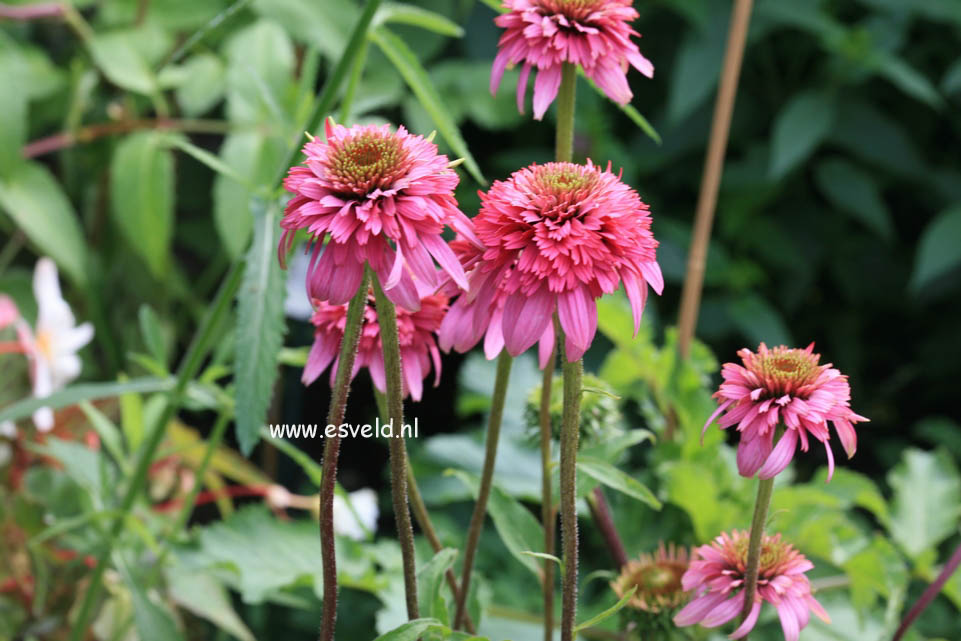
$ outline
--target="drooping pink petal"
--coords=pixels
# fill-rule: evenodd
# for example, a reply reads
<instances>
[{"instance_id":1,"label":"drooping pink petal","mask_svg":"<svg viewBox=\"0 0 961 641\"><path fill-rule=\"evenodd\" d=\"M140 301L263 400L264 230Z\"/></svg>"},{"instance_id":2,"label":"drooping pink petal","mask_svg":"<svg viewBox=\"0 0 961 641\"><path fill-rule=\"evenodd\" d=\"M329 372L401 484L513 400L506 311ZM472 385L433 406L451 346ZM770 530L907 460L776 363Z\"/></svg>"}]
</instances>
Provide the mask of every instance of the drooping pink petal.
<instances>
[{"instance_id":1,"label":"drooping pink petal","mask_svg":"<svg viewBox=\"0 0 961 641\"><path fill-rule=\"evenodd\" d=\"M765 463L757 473L760 479L768 479L772 478L785 469L792 459L797 447L798 435L798 431L793 429L788 429L781 437L771 452Z\"/></svg>"},{"instance_id":2,"label":"drooping pink petal","mask_svg":"<svg viewBox=\"0 0 961 641\"><path fill-rule=\"evenodd\" d=\"M742 638L748 634L754 627L758 619L761 608L761 601L756 601L753 605L747 616L737 629L728 637L733 640Z\"/></svg>"},{"instance_id":3,"label":"drooping pink petal","mask_svg":"<svg viewBox=\"0 0 961 641\"><path fill-rule=\"evenodd\" d=\"M533 103L534 120L542 120L543 116L555 98L559 89L562 75L560 66L555 66L545 69L539 69L535 79Z\"/></svg>"},{"instance_id":4,"label":"drooping pink petal","mask_svg":"<svg viewBox=\"0 0 961 641\"><path fill-rule=\"evenodd\" d=\"M545 287L527 298L519 294L508 297L504 306L503 319L503 330L505 345L509 353L513 356L517 356L533 345L543 333L545 327L551 320L551 315L554 305L554 300Z\"/></svg>"}]
</instances>

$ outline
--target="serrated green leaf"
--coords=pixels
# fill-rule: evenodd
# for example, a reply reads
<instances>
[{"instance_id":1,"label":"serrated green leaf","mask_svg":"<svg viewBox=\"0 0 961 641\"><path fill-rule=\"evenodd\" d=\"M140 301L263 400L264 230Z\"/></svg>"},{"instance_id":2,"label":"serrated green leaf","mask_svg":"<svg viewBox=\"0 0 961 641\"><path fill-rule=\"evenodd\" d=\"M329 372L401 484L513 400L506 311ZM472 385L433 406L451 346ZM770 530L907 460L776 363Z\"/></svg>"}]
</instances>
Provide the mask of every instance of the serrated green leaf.
<instances>
[{"instance_id":1,"label":"serrated green leaf","mask_svg":"<svg viewBox=\"0 0 961 641\"><path fill-rule=\"evenodd\" d=\"M918 247L911 279L911 288L915 291L921 290L932 281L961 265L961 245L958 241L961 236L961 204L940 214L927 225L921 237Z\"/></svg>"},{"instance_id":2,"label":"serrated green leaf","mask_svg":"<svg viewBox=\"0 0 961 641\"><path fill-rule=\"evenodd\" d=\"M815 179L820 190L835 207L855 218L874 231L881 237L889 241L892 237L894 230L891 213L884 202L878 185L872 175L853 164L840 158L832 158L820 163L815 170Z\"/></svg>"},{"instance_id":3,"label":"serrated green leaf","mask_svg":"<svg viewBox=\"0 0 961 641\"><path fill-rule=\"evenodd\" d=\"M58 265L74 282L84 286L87 282L86 263L87 249L76 213L57 181L44 166L34 162L24 162L14 168L12 172L0 177L0 205L26 235L41 251L53 258Z\"/></svg>"},{"instance_id":4,"label":"serrated green leaf","mask_svg":"<svg viewBox=\"0 0 961 641\"><path fill-rule=\"evenodd\" d=\"M889 529L891 536L912 559L916 559L956 531L961 513L961 478L950 457L943 451L933 453L915 449L907 449L902 460L888 475L888 481L894 491L891 522Z\"/></svg>"},{"instance_id":5,"label":"serrated green leaf","mask_svg":"<svg viewBox=\"0 0 961 641\"><path fill-rule=\"evenodd\" d=\"M451 117L428 74L417 58L404 41L384 27L370 30L370 38L374 41L396 68L423 107L427 111L439 132L455 155L465 159L465 167L477 182L483 185L487 182L474 158L471 154L456 124Z\"/></svg>"},{"instance_id":6,"label":"serrated green leaf","mask_svg":"<svg viewBox=\"0 0 961 641\"><path fill-rule=\"evenodd\" d=\"M805 91L795 95L777 116L773 128L770 165L770 175L775 178L780 178L807 159L825 138L831 129L835 116L835 103L828 94L812 91Z\"/></svg>"},{"instance_id":7,"label":"serrated green leaf","mask_svg":"<svg viewBox=\"0 0 961 641\"><path fill-rule=\"evenodd\" d=\"M886 539L877 535L869 546L846 561L843 566L851 582L852 601L857 608L866 609L873 606L878 595L888 598L894 596L903 598L909 577L906 565L903 558L896 548Z\"/></svg>"},{"instance_id":8,"label":"serrated green leaf","mask_svg":"<svg viewBox=\"0 0 961 641\"><path fill-rule=\"evenodd\" d=\"M284 277L276 256L280 225L273 209L264 207L262 203L254 206L254 238L247 256L244 279L238 293L237 332L235 368L237 437L242 453L248 454L259 439L269 405L278 371L278 356L286 329L283 312L285 291Z\"/></svg>"},{"instance_id":9,"label":"serrated green leaf","mask_svg":"<svg viewBox=\"0 0 961 641\"><path fill-rule=\"evenodd\" d=\"M626 473L603 460L579 456L576 465L578 470L597 481L611 488L638 500L659 511L662 505L650 489Z\"/></svg>"},{"instance_id":10,"label":"serrated green leaf","mask_svg":"<svg viewBox=\"0 0 961 641\"><path fill-rule=\"evenodd\" d=\"M389 23L398 23L412 25L442 35L459 38L465 34L461 26L444 16L432 11L417 6L387 2L381 5L374 17L372 23L373 27Z\"/></svg>"},{"instance_id":11,"label":"serrated green leaf","mask_svg":"<svg viewBox=\"0 0 961 641\"><path fill-rule=\"evenodd\" d=\"M530 511L494 484L491 490L487 510L502 541L512 555L538 577L542 576L540 564L527 551L543 552L543 527ZM479 485L478 477L460 470L448 470L444 474L453 475L465 484L476 498Z\"/></svg>"},{"instance_id":12,"label":"serrated green leaf","mask_svg":"<svg viewBox=\"0 0 961 641\"><path fill-rule=\"evenodd\" d=\"M164 134L151 131L131 133L118 145L111 162L111 211L115 223L132 249L141 257L156 279L165 278L169 267L174 218L174 157L164 143Z\"/></svg>"}]
</instances>

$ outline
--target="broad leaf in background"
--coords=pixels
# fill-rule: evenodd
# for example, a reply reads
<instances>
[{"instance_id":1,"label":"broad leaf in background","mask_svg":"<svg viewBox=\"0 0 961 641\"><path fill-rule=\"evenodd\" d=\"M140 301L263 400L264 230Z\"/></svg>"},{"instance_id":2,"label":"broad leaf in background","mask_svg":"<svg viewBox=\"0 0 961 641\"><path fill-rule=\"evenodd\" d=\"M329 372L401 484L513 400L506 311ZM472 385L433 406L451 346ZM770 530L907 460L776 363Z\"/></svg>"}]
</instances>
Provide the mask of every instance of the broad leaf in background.
<instances>
[{"instance_id":1,"label":"broad leaf in background","mask_svg":"<svg viewBox=\"0 0 961 641\"><path fill-rule=\"evenodd\" d=\"M134 623L139 641L183 641L184 637L180 633L169 611L152 601L141 584L127 574L125 581L131 592L134 612Z\"/></svg>"},{"instance_id":2,"label":"broad leaf in background","mask_svg":"<svg viewBox=\"0 0 961 641\"><path fill-rule=\"evenodd\" d=\"M576 465L578 470L596 481L646 504L657 511L661 508L661 503L649 489L631 476L603 460L586 457L578 457Z\"/></svg>"},{"instance_id":3,"label":"broad leaf in background","mask_svg":"<svg viewBox=\"0 0 961 641\"><path fill-rule=\"evenodd\" d=\"M886 240L891 240L894 231L891 214L885 203L877 183L870 173L841 158L832 158L819 163L815 171L815 177L818 187L834 207L852 216Z\"/></svg>"},{"instance_id":4,"label":"broad leaf in background","mask_svg":"<svg viewBox=\"0 0 961 641\"><path fill-rule=\"evenodd\" d=\"M177 101L186 115L195 117L205 113L217 104L223 97L225 90L226 71L222 62L217 56L209 53L201 53L190 58L182 67L184 81L178 85L176 91Z\"/></svg>"},{"instance_id":5,"label":"broad leaf in background","mask_svg":"<svg viewBox=\"0 0 961 641\"><path fill-rule=\"evenodd\" d=\"M476 161L471 154L456 124L451 117L429 76L417 58L404 41L383 27L370 31L371 38L391 61L434 122L438 130L456 157L464 158L466 169L477 182L484 185L486 181Z\"/></svg>"},{"instance_id":6,"label":"broad leaf in background","mask_svg":"<svg viewBox=\"0 0 961 641\"><path fill-rule=\"evenodd\" d=\"M255 641L255 638L234 609L227 591L212 575L201 572L188 572L176 566L167 570L166 577L171 596L174 602L198 616L208 620L241 641Z\"/></svg>"},{"instance_id":7,"label":"broad leaf in background","mask_svg":"<svg viewBox=\"0 0 961 641\"><path fill-rule=\"evenodd\" d=\"M242 452L248 455L259 439L269 405L278 371L277 361L286 328L284 320L284 304L285 289L283 273L276 256L279 227L273 208L267 208L262 201L254 200L254 238L247 256L243 283L238 293L237 330L235 369L237 438Z\"/></svg>"},{"instance_id":8,"label":"broad leaf in background","mask_svg":"<svg viewBox=\"0 0 961 641\"><path fill-rule=\"evenodd\" d=\"M762 342L775 345L789 345L793 344L790 331L779 311L772 306L764 299L754 294L748 294L738 299L733 300L727 305L727 310L733 322L741 332L750 342L752 346Z\"/></svg>"},{"instance_id":9,"label":"broad leaf in background","mask_svg":"<svg viewBox=\"0 0 961 641\"><path fill-rule=\"evenodd\" d=\"M446 597L449 593L445 579L445 572L451 568L457 556L457 549L445 548L436 553L430 561L417 570L419 608L420 613L426 617L438 619L446 625L450 623L448 607Z\"/></svg>"},{"instance_id":10,"label":"broad leaf in background","mask_svg":"<svg viewBox=\"0 0 961 641\"><path fill-rule=\"evenodd\" d=\"M96 64L110 81L122 88L146 95L154 95L158 90L157 79L147 60L136 43L137 34L131 31L118 31L116 32L96 34L89 43L90 50Z\"/></svg>"},{"instance_id":11,"label":"broad leaf in background","mask_svg":"<svg viewBox=\"0 0 961 641\"><path fill-rule=\"evenodd\" d=\"M372 21L373 28L385 23L396 23L412 25L442 35L459 38L465 34L461 26L442 15L417 6L393 2L385 2L379 8Z\"/></svg>"},{"instance_id":12,"label":"broad leaf in background","mask_svg":"<svg viewBox=\"0 0 961 641\"><path fill-rule=\"evenodd\" d=\"M26 141L27 131L27 105L28 97L25 91L8 89L0 93L0 176L9 176L22 161L21 150ZM0 55L0 86L10 88L19 87L23 71L20 56L12 54Z\"/></svg>"},{"instance_id":13,"label":"broad leaf in background","mask_svg":"<svg viewBox=\"0 0 961 641\"><path fill-rule=\"evenodd\" d=\"M293 46L285 30L277 24L268 20L260 20L234 34L224 46L228 62L227 85L227 110L229 121L236 123L268 124L275 127L287 125L288 120L284 108L287 89L290 85L295 62ZM274 133L285 133L283 129Z\"/></svg>"},{"instance_id":14,"label":"broad leaf in background","mask_svg":"<svg viewBox=\"0 0 961 641\"><path fill-rule=\"evenodd\" d=\"M174 221L174 165L173 154L165 145L162 133L146 131L131 134L121 141L114 153L111 165L111 211L114 221L132 250L141 257L155 278L162 280L168 273Z\"/></svg>"},{"instance_id":15,"label":"broad leaf in background","mask_svg":"<svg viewBox=\"0 0 961 641\"><path fill-rule=\"evenodd\" d=\"M315 46L327 57L335 61L342 54L352 28L359 15L357 4L348 0L325 0L319 3L314 0L255 0L253 7L255 11L264 17L276 22L295 38L306 44Z\"/></svg>"},{"instance_id":16,"label":"broad leaf in background","mask_svg":"<svg viewBox=\"0 0 961 641\"><path fill-rule=\"evenodd\" d=\"M910 285L915 292L927 286L930 282L947 273L961 264L961 244L958 240L961 236L961 204L942 213L928 224L922 235L918 249Z\"/></svg>"},{"instance_id":17,"label":"broad leaf in background","mask_svg":"<svg viewBox=\"0 0 961 641\"><path fill-rule=\"evenodd\" d=\"M777 116L774 124L771 148L770 173L773 178L781 178L798 165L804 162L825 138L831 129L835 116L835 104L832 98L824 93L810 90L795 95Z\"/></svg>"},{"instance_id":18,"label":"broad leaf in background","mask_svg":"<svg viewBox=\"0 0 961 641\"><path fill-rule=\"evenodd\" d=\"M857 608L866 609L872 607L879 596L888 599L903 600L906 592L909 575L903 558L896 548L885 538L877 535L868 547L859 552L844 564L844 569L851 582L852 601Z\"/></svg>"},{"instance_id":19,"label":"broad leaf in background","mask_svg":"<svg viewBox=\"0 0 961 641\"><path fill-rule=\"evenodd\" d=\"M415 641L420 638L423 634L431 630L442 630L446 628L438 619L420 618L408 622L376 638L375 641Z\"/></svg>"},{"instance_id":20,"label":"broad leaf in background","mask_svg":"<svg viewBox=\"0 0 961 641\"><path fill-rule=\"evenodd\" d=\"M901 462L888 474L888 481L894 490L891 524L889 530L892 537L913 560L917 558L957 531L961 510L961 477L945 451L933 453L915 449L907 449Z\"/></svg>"},{"instance_id":21,"label":"broad leaf in background","mask_svg":"<svg viewBox=\"0 0 961 641\"><path fill-rule=\"evenodd\" d=\"M87 249L79 222L71 204L56 180L44 166L33 162L26 162L19 165L11 172L0 176L0 205L41 252L53 258L61 269L77 284L86 285L87 275L85 270Z\"/></svg>"}]
</instances>

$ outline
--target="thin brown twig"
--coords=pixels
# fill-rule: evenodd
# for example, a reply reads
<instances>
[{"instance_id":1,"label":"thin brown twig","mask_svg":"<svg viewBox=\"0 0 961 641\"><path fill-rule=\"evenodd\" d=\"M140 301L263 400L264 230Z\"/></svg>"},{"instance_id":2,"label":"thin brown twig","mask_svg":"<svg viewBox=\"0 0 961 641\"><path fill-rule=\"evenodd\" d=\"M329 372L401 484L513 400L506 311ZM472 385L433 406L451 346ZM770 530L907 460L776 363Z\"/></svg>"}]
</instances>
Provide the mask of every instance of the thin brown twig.
<instances>
[{"instance_id":1,"label":"thin brown twig","mask_svg":"<svg viewBox=\"0 0 961 641\"><path fill-rule=\"evenodd\" d=\"M679 319L679 351L684 358L688 356L697 320L703 284L707 253L723 168L725 155L752 7L753 0L736 0L730 24L719 89L715 105L711 132L705 161L685 279L682 292Z\"/></svg>"},{"instance_id":2,"label":"thin brown twig","mask_svg":"<svg viewBox=\"0 0 961 641\"><path fill-rule=\"evenodd\" d=\"M21 21L26 21L45 18L58 18L64 15L64 5L59 2L45 2L27 5L11 5L0 2L0 18Z\"/></svg>"},{"instance_id":3,"label":"thin brown twig","mask_svg":"<svg viewBox=\"0 0 961 641\"><path fill-rule=\"evenodd\" d=\"M601 487L596 487L587 498L593 519L604 539L613 560L619 571L629 562L622 539L616 529L611 511Z\"/></svg>"},{"instance_id":4,"label":"thin brown twig","mask_svg":"<svg viewBox=\"0 0 961 641\"><path fill-rule=\"evenodd\" d=\"M63 132L29 142L22 149L22 155L26 158L33 158L76 145L87 143L102 137L130 132L143 129L153 129L167 131L178 131L190 133L224 134L230 132L233 128L228 122L216 120L153 118L94 124L79 128L76 132Z\"/></svg>"}]
</instances>

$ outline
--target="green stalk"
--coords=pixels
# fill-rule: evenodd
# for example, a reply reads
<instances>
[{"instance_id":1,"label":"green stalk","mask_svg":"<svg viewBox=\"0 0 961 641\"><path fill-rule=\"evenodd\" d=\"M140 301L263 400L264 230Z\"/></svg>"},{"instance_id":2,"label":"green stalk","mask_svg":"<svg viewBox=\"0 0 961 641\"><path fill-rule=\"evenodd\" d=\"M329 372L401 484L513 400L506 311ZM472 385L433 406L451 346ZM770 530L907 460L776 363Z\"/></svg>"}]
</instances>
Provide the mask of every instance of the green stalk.
<instances>
[{"instance_id":1,"label":"green stalk","mask_svg":"<svg viewBox=\"0 0 961 641\"><path fill-rule=\"evenodd\" d=\"M486 514L486 510L492 486L496 455L509 380L513 359L504 348L498 359L496 375L486 438L485 455L477 498L469 527L465 546L461 580L454 621L454 629L460 628L464 619L474 559Z\"/></svg>"},{"instance_id":2,"label":"green stalk","mask_svg":"<svg viewBox=\"0 0 961 641\"><path fill-rule=\"evenodd\" d=\"M347 123L351 115L351 110L358 86L361 80L367 57L369 45L369 41L365 38L361 44L354 60L347 86L340 107L340 119L341 123Z\"/></svg>"},{"instance_id":3,"label":"green stalk","mask_svg":"<svg viewBox=\"0 0 961 641\"><path fill-rule=\"evenodd\" d=\"M573 157L574 116L575 112L576 65L565 62L562 67L562 79L558 94L557 121L555 156L557 162L571 162Z\"/></svg>"},{"instance_id":4,"label":"green stalk","mask_svg":"<svg viewBox=\"0 0 961 641\"><path fill-rule=\"evenodd\" d=\"M764 528L773 492L774 479L760 479L750 533L747 564L745 574L745 597L744 606L741 617L741 622L745 619L751 610L756 592Z\"/></svg>"},{"instance_id":5,"label":"green stalk","mask_svg":"<svg viewBox=\"0 0 961 641\"><path fill-rule=\"evenodd\" d=\"M100 553L71 632L70 641L80 641L84 638L95 603L99 598L106 566L115 545L123 531L123 527L137 497L143 489L154 456L166 432L167 426L182 402L189 382L196 376L209 349L211 340L227 313L240 284L243 270L239 262L235 261L212 305L211 310L201 325L184 358L173 389L170 393L162 411L140 449L133 475L122 498L118 516L113 521L108 531L103 551Z\"/></svg>"},{"instance_id":6,"label":"green stalk","mask_svg":"<svg viewBox=\"0 0 961 641\"><path fill-rule=\"evenodd\" d=\"M333 503L336 486L337 463L341 439L336 433L326 438L323 457L321 484L319 490L319 510L323 589L323 600L319 641L334 641L338 590L337 580L333 512ZM327 425L340 425L344 419L353 368L357 352L368 295L370 276L370 268L366 267L360 286L348 305L344 334L341 343L337 368L327 419Z\"/></svg>"},{"instance_id":7,"label":"green stalk","mask_svg":"<svg viewBox=\"0 0 961 641\"><path fill-rule=\"evenodd\" d=\"M551 447L552 431L550 409L553 376L556 359L556 347L552 352L543 371L539 414L542 473L542 489L541 512L544 535L544 553L554 555L555 525L556 516L553 505L551 475ZM554 577L554 561L547 559L544 563L544 571L542 584L544 613L544 641L553 641Z\"/></svg>"},{"instance_id":8,"label":"green stalk","mask_svg":"<svg viewBox=\"0 0 961 641\"><path fill-rule=\"evenodd\" d=\"M384 358L388 413L395 434L389 439L392 497L402 555L407 613L410 621L419 618L418 608L414 541L408 502L407 475L407 456L403 431L403 391L398 332L394 305L386 296L375 274L373 280L376 307Z\"/></svg>"}]
</instances>

